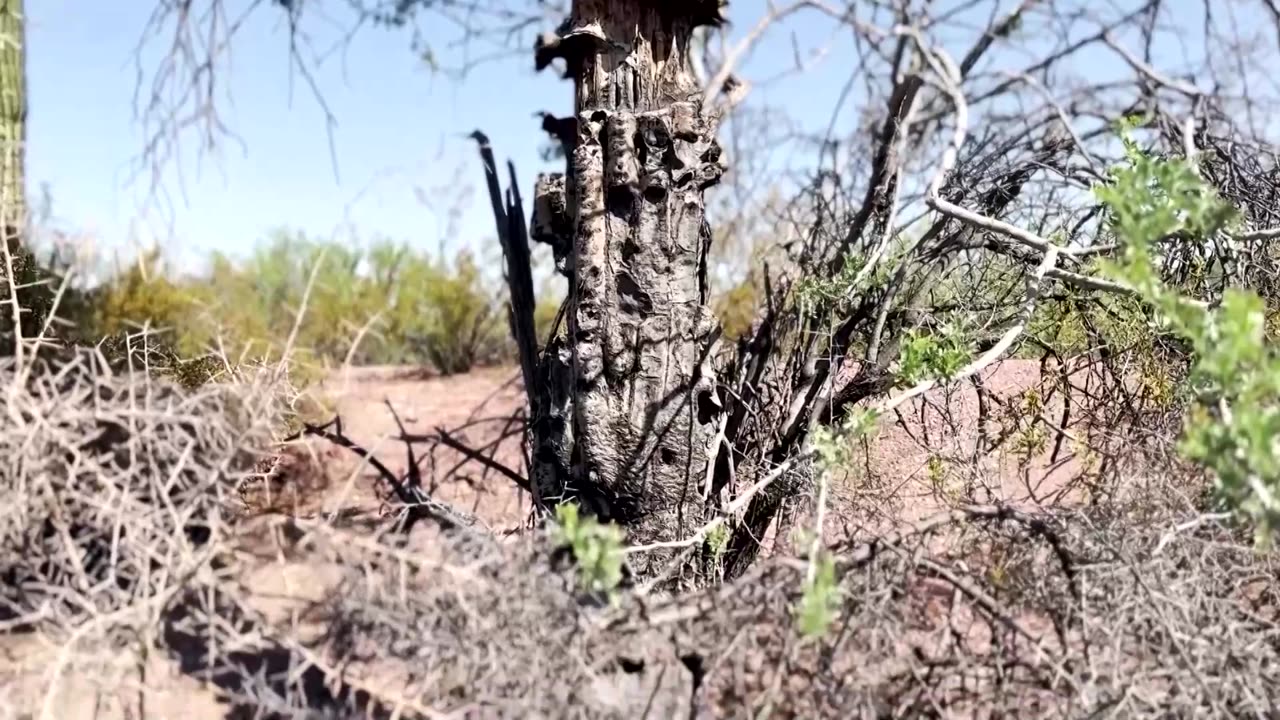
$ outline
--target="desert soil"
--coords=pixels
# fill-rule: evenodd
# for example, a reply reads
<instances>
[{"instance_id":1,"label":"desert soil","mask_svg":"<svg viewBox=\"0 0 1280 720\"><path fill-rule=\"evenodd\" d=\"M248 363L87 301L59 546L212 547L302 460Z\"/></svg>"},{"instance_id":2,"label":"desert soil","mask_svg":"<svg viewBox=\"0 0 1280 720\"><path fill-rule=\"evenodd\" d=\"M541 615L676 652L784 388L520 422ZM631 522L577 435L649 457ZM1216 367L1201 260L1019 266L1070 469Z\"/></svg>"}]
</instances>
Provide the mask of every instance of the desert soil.
<instances>
[{"instance_id":1,"label":"desert soil","mask_svg":"<svg viewBox=\"0 0 1280 720\"><path fill-rule=\"evenodd\" d=\"M832 542L935 512L951 498L973 495L976 487L983 500L1035 505L1080 467L1069 447L1055 465L1045 449L1027 460L1011 452L997 452L975 464L970 457L979 432L977 394L966 382L952 390L932 392L884 422L874 443L866 447L865 468L832 479L830 509L823 532ZM401 433L428 435L440 429L520 473L524 472L519 425L513 418L523 410L523 393L515 367L490 368L451 377L430 377L406 368L368 367L345 370L327 379L320 387L350 440L371 452L394 473L404 475L410 463L404 444L396 440ZM209 688L178 672L174 661L155 655L141 659L125 653L114 659L120 670L119 682L101 674L89 678L73 671L59 674L57 690L50 692L51 669L60 661L60 648L36 636L5 638L0 645L0 703L0 717L128 718L144 695L148 718L225 718L226 708ZM339 510L372 516L389 508L388 492L377 471L349 450L314 437L293 447L279 464L274 484L251 498L261 517L315 514ZM530 499L512 480L445 447L423 443L417 445L423 485L439 500L472 514L500 536L528 522ZM248 586L275 598L297 595L297 603L316 598L334 585L325 568L265 560ZM1015 403L1040 381L1038 363L1011 359L985 371L983 383L994 399ZM145 666L146 690L132 680ZM792 527L808 522L802 510L789 522ZM1043 415L1054 416L1052 402Z\"/></svg>"},{"instance_id":2,"label":"desert soil","mask_svg":"<svg viewBox=\"0 0 1280 720\"><path fill-rule=\"evenodd\" d=\"M884 420L873 442L862 449L864 463L856 471L832 479L830 518L824 533L833 542L866 529L866 503L875 501L878 513L895 521L918 519L961 494L984 501L1033 505L1046 502L1081 466L1072 442L1064 443L1056 458L1052 454L1055 434L1049 425L1061 410L1058 402L1047 403L1039 429L1048 436L1047 447L1028 456L1015 450L1016 439L975 463L971 457L980 432L977 392L968 382L931 392ZM404 475L409 463L397 418L409 435L429 435L438 429L523 475L525 471L518 418L523 411L523 392L517 367L488 368L450 377L426 376L410 368L368 367L347 369L327 379L320 388L349 439L372 452L391 472ZM331 512L340 508L375 513L390 499L378 472L351 451L315 438L293 449L282 468L282 479L268 505L293 513ZM495 532L515 530L529 519L530 499L511 479L446 447L430 443L416 444L423 483L435 498L474 515ZM1015 404L1040 383L1040 367L1036 361L1013 359L996 364L982 373L983 385L992 398L987 437L995 437L1012 427L1003 419L999 403Z\"/></svg>"}]
</instances>

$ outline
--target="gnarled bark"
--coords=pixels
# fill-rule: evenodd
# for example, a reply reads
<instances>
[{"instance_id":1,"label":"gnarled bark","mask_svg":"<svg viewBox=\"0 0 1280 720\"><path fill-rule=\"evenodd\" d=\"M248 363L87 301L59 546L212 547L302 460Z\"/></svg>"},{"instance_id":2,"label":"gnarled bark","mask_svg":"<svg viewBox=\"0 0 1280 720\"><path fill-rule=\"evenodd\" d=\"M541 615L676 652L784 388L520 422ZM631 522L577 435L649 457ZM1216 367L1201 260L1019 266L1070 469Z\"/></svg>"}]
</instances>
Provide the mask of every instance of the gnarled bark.
<instances>
[{"instance_id":1,"label":"gnarled bark","mask_svg":"<svg viewBox=\"0 0 1280 720\"><path fill-rule=\"evenodd\" d=\"M708 249L703 194L723 173L714 119L701 108L701 90L691 74L686 54L693 29L714 16L718 2L661 3L642 0L578 0L557 37L540 40L540 65L563 57L575 86L575 116L565 148L569 160L565 176L541 179L535 205L534 237L572 256L563 267L571 279L565 339L545 349L541 360L544 401L535 410L535 476L543 500L575 496L598 515L626 526L631 543L678 539L697 530L705 520L703 487L720 404L710 361L719 326L706 303L705 261Z\"/></svg>"}]
</instances>

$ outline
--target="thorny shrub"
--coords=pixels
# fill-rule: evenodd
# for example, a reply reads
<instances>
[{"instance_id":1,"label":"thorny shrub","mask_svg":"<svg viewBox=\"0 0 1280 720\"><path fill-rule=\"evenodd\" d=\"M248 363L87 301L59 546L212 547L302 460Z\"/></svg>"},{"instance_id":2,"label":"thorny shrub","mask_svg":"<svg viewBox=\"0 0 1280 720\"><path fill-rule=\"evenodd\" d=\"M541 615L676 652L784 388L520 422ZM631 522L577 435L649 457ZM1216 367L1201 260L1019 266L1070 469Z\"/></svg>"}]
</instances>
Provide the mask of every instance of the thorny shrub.
<instances>
[{"instance_id":1,"label":"thorny shrub","mask_svg":"<svg viewBox=\"0 0 1280 720\"><path fill-rule=\"evenodd\" d=\"M60 676L102 681L105 694L164 681L95 664L138 652L172 658L179 671L206 681L238 717L436 717L450 713L503 717L635 717L647 709L661 717L761 714L789 717L1043 716L1068 718L1108 711L1124 717L1236 716L1263 712L1280 702L1280 654L1276 554L1251 550L1234 530L1211 517L1188 522L1188 487L1164 480L1136 489L1124 502L1036 515L997 506L962 506L919 524L860 534L799 562L780 554L737 581L689 595L655 596L617 584L618 538L580 524L560 538L580 547L599 583L618 587L612 603L587 602L581 570L557 570L554 549L539 536L505 544L473 524L422 525L406 538L391 518L245 518L234 490L257 470L257 455L276 435L270 377L241 376L187 390L144 372L115 372L91 350L78 350L21 369L10 362L0 369L8 403L0 472L8 503L0 513L0 561L6 577L4 634L22 628L38 634L64 658L16 681L0 666L0 698L15 699L20 688L57 694ZM263 580L333 570L313 600L294 599L284 609ZM845 438L872 433L876 415L854 411L842 427ZM832 436L823 447L825 461L850 462L849 447Z\"/></svg>"},{"instance_id":2,"label":"thorny shrub","mask_svg":"<svg viewBox=\"0 0 1280 720\"><path fill-rule=\"evenodd\" d=\"M61 673L97 678L87 646L172 655L181 671L209 682L240 717L435 717L452 712L502 717L588 717L769 715L788 717L1077 717L1103 713L1126 717L1235 717L1263 714L1280 704L1280 569L1275 551L1251 548L1237 527L1199 511L1197 481L1152 465L1125 496L1074 509L1033 511L957 502L934 518L885 530L870 523L840 546L817 548L801 562L780 554L734 582L687 595L653 596L620 585L622 541L609 530L561 514L561 537L579 562L573 574L555 569L555 553L542 538L506 545L473 524L430 524L406 538L386 519L244 518L234 490L256 474L258 453L271 445L283 414L269 377L239 375L186 388L147 372L146 348L116 369L95 350L60 351L31 365L0 364L0 384L6 391L0 487L13 501L0 510L0 571L4 577L2 633L29 630L59 648L62 659L40 677L40 691L56 694ZM1145 216L1173 217L1181 228L1197 228L1197 213L1217 217L1182 171L1135 157L1133 174L1118 173L1107 193L1126 254L1118 272L1157 307L1193 350L1200 416L1192 415L1184 448L1215 471L1222 500L1266 524L1263 490L1276 478L1262 453L1277 390L1274 354L1261 340L1257 307L1242 295L1206 310L1143 277ZM275 612L253 578L278 577L297 565L337 569L318 600ZM838 428L815 436L822 464L853 463L849 441L872 433L878 415L854 410ZM953 364L931 350L919 364L940 376ZM584 601L583 590L617 590L609 606ZM18 696L7 669L0 666L1 699ZM1236 452L1224 460L1208 457L1206 447Z\"/></svg>"},{"instance_id":3,"label":"thorny shrub","mask_svg":"<svg viewBox=\"0 0 1280 720\"><path fill-rule=\"evenodd\" d=\"M90 349L49 350L19 367L11 357L0 362L0 386L6 394L7 412L0 417L1 490L6 501L0 512L0 613L12 619L67 626L130 608L155 610L168 602L181 583L209 569L235 503L237 484L252 473L262 453L269 449L275 425L284 419L284 398L271 390L269 378L239 378L237 383L210 383L193 392L161 377L150 377L146 366L116 371L98 351Z\"/></svg>"},{"instance_id":4,"label":"thorny shrub","mask_svg":"<svg viewBox=\"0 0 1280 720\"><path fill-rule=\"evenodd\" d=\"M1280 523L1280 456L1276 444L1280 434L1280 355L1266 333L1266 305L1254 291L1228 287L1215 308L1191 299L1163 281L1156 270L1160 242L1204 243L1219 232L1229 237L1236 231L1238 212L1202 181L1191 161L1179 158L1159 158L1144 152L1125 135L1127 163L1114 169L1109 183L1095 189L1109 211L1110 228L1122 246L1120 261L1108 265L1113 274L1124 280L1158 311L1158 324L1188 342L1193 360L1190 377L1193 403L1180 446L1186 456L1213 471L1217 496L1222 505L1255 523L1259 542L1270 542L1272 530Z\"/></svg>"}]
</instances>

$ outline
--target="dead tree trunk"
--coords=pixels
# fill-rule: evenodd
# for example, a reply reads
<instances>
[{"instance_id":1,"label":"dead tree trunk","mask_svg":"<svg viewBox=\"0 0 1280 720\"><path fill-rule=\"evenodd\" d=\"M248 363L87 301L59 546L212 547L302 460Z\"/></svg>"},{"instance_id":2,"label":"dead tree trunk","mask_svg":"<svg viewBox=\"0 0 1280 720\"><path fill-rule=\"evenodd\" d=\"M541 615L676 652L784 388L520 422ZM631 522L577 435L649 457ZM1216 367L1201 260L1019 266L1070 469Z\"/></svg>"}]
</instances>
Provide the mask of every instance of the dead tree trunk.
<instances>
[{"instance_id":1,"label":"dead tree trunk","mask_svg":"<svg viewBox=\"0 0 1280 720\"><path fill-rule=\"evenodd\" d=\"M600 516L625 526L633 543L677 539L696 532L707 516L705 483L720 404L711 361L719 325L707 305L706 259L710 237L704 215L704 193L723 173L714 119L706 113L686 55L694 28L718 19L718 0L656 2L652 0L576 0L569 21L539 42L537 62L539 69L562 57L575 88L575 117L543 123L565 144L566 174L539 179L532 238L551 244L570 286L565 315L567 331L544 347L535 372L537 386L531 393L536 494L543 505L572 497Z\"/></svg>"},{"instance_id":2,"label":"dead tree trunk","mask_svg":"<svg viewBox=\"0 0 1280 720\"><path fill-rule=\"evenodd\" d=\"M719 328L706 304L705 264L710 234L705 223L703 194L724 172L715 138L716 110L706 108L688 56L694 28L720 23L722 0L574 0L571 18L536 43L536 67L543 70L561 58L575 87L575 114L567 119L544 116L543 127L565 147L565 172L539 178L531 227L526 235L516 193L503 204L491 152L486 157L498 231L507 252L515 334L529 379L534 500L543 507L574 498L593 513L626 526L634 544L691 536L714 513L729 513L727 543L707 555L727 579L742 574L759 554L762 540L787 502L810 491L815 467L807 445L814 427L839 423L848 410L891 389L896 328L911 324L916 300L950 256L975 247L970 227L939 216L917 244L919 269L901 265L892 284L879 290L863 287L839 316L813 315L793 295L801 275L828 279L841 272L851 251L866 257L885 236L901 162L898 152L909 113L926 82L916 73L894 71L894 90L870 155L873 163L864 201L849 227L834 233L817 217L812 235L777 276L765 268L764 308L751 330L712 370ZM946 182L942 193L957 202L969 195L989 217L1001 217L1035 170L1053 165L1064 146L1053 141L1027 162L1005 167L994 156L973 162ZM550 244L569 285L564 330L541 347L528 338L532 306L519 310L516 299L529 296L528 239ZM994 44L1018 27L1029 0L994 22L961 59L958 70L966 76ZM873 359L847 374L849 351L863 340L873 344ZM648 575L668 566L669 555L645 554L636 570ZM896 57L909 58L912 39L903 36Z\"/></svg>"}]
</instances>

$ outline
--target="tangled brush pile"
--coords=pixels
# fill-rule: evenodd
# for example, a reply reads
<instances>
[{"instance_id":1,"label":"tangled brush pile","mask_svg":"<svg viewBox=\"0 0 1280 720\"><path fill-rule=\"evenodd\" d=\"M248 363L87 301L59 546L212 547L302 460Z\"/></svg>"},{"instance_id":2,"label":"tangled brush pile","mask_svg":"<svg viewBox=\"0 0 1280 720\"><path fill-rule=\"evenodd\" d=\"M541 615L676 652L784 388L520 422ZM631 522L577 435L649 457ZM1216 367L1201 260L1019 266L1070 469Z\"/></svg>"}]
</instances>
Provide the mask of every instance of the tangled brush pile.
<instances>
[{"instance_id":1,"label":"tangled brush pile","mask_svg":"<svg viewBox=\"0 0 1280 720\"><path fill-rule=\"evenodd\" d=\"M281 418L281 394L268 391L269 374L248 383L211 383L191 392L152 375L144 368L113 369L93 348L56 351L21 362L11 357L0 361L0 390L6 397L0 418L0 488L6 500L0 510L0 609L6 625L66 629L94 622L119 627L128 613L152 617L198 574L209 570L236 504L234 490L270 446L273 425Z\"/></svg>"},{"instance_id":2,"label":"tangled brush pile","mask_svg":"<svg viewBox=\"0 0 1280 720\"><path fill-rule=\"evenodd\" d=\"M1196 505L1198 479L1159 478L1088 505L1021 511L1004 505L958 505L935 518L869 529L830 549L833 572L818 594L806 580L805 561L778 555L732 583L677 597L623 587L609 604L582 592L570 554L541 532L508 541L434 510L409 533L391 517L247 515L239 491L258 474L286 423L290 396L274 371L251 371L193 388L106 362L88 348L0 363L0 494L0 720L14 706L43 717L324 718L407 717L719 717L772 713L776 717L1211 717L1264 716L1280 699L1280 553L1252 548L1240 528ZM93 704L109 696L119 713L64 709L60 688L91 679ZM830 619L816 635L801 631L797 610L816 601ZM5 642L24 633L39 640L22 647L26 679L7 664ZM155 692L190 685L173 709L159 709ZM215 697L204 715L190 699L198 692Z\"/></svg>"},{"instance_id":3,"label":"tangled brush pile","mask_svg":"<svg viewBox=\"0 0 1280 720\"><path fill-rule=\"evenodd\" d=\"M0 361L0 390L6 395L0 422L0 635L0 717L176 717L200 717L193 697L214 695L216 717L430 717L434 707L475 708L524 716L628 717L630 709L651 702L650 685L658 681L674 704L688 703L689 689L646 673L643 683L618 669L617 646L587 626L600 609L581 602L571 569L551 561L552 546L538 536L512 548L483 530L450 523L423 523L410 537L390 517L352 523L344 517L296 518L248 513L241 491L255 485L289 422L287 386L272 371L242 372L191 389L140 367L110 363L93 349L77 348ZM155 698L176 688L187 695L164 708ZM298 576L306 590L286 586Z\"/></svg>"}]
</instances>

